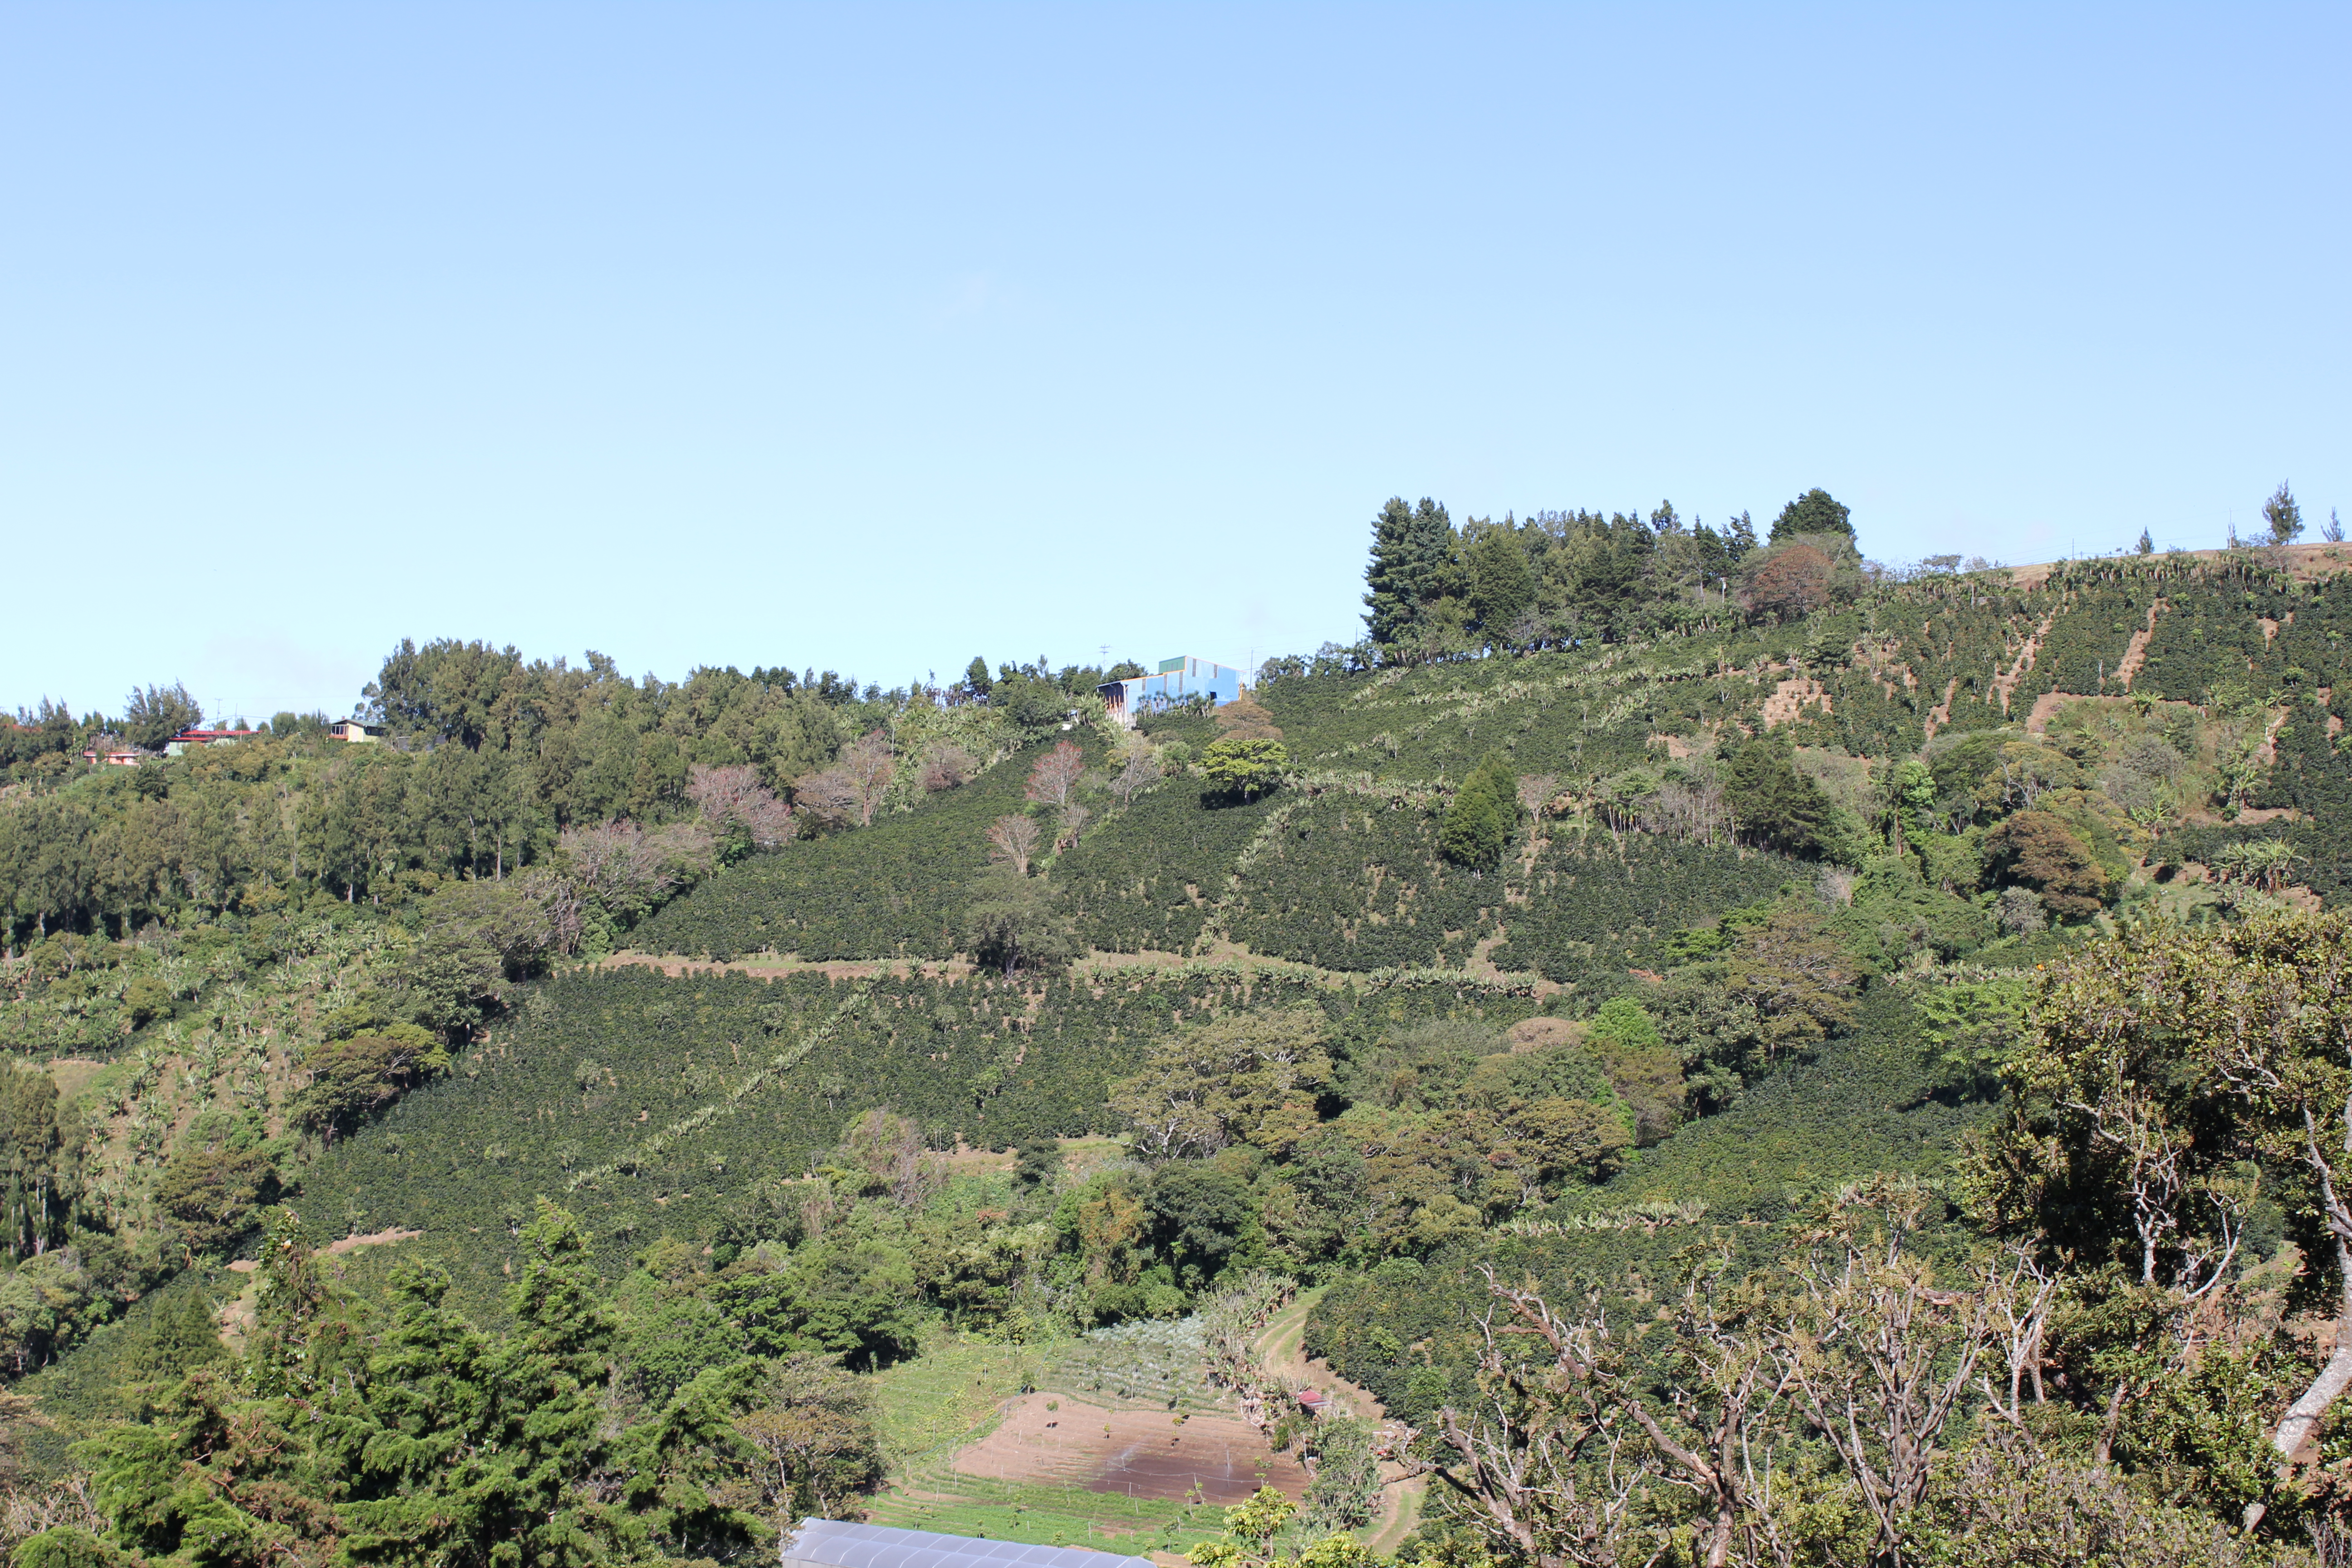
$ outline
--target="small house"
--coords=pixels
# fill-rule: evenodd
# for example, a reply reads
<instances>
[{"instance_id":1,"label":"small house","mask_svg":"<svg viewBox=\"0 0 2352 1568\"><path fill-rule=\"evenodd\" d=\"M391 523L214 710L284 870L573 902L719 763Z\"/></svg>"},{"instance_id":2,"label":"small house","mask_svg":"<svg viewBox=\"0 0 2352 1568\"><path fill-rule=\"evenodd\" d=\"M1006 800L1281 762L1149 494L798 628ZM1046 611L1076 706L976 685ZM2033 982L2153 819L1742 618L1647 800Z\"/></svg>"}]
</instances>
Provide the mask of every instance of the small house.
<instances>
[{"instance_id":1,"label":"small house","mask_svg":"<svg viewBox=\"0 0 2352 1568\"><path fill-rule=\"evenodd\" d=\"M1163 660L1153 673L1103 684L1097 689L1116 722L1131 729L1140 717L1199 698L1219 704L1236 700L1242 691L1242 672L1236 668L1189 656Z\"/></svg>"},{"instance_id":2,"label":"small house","mask_svg":"<svg viewBox=\"0 0 2352 1568\"><path fill-rule=\"evenodd\" d=\"M206 730L192 727L177 732L165 743L164 752L167 756L178 756L195 747L235 743L265 732L255 728Z\"/></svg>"},{"instance_id":3,"label":"small house","mask_svg":"<svg viewBox=\"0 0 2352 1568\"><path fill-rule=\"evenodd\" d=\"M95 749L84 751L81 754L85 761L94 765L126 767L136 767L147 753L132 748L100 751Z\"/></svg>"},{"instance_id":4,"label":"small house","mask_svg":"<svg viewBox=\"0 0 2352 1568\"><path fill-rule=\"evenodd\" d=\"M329 739L354 743L372 743L381 741L387 732L387 726L369 724L355 718L331 722L326 728L326 734Z\"/></svg>"}]
</instances>

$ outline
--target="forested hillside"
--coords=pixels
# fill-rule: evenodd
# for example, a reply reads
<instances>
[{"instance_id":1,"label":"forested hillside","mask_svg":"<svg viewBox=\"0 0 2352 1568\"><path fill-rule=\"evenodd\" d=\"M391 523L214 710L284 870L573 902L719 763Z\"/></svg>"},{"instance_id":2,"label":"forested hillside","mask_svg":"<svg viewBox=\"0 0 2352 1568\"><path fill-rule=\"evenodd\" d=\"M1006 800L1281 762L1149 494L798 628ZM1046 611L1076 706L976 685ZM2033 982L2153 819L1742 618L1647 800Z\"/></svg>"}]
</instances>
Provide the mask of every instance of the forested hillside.
<instances>
[{"instance_id":1,"label":"forested hillside","mask_svg":"<svg viewBox=\"0 0 2352 1568\"><path fill-rule=\"evenodd\" d=\"M1360 1562L1386 1479L1426 1481L1423 1513L1382 1545L1410 1562L1997 1563L2056 1531L2074 1563L2337 1562L2352 1439L2320 1370L2352 1337L2352 1219L2337 1196L2352 1049L2343 906L2352 896L2352 553L2302 542L2284 489L2270 545L2007 568L1948 556L1895 569L1862 559L1844 507L1815 489L1767 527L1578 511L1466 522L1397 500L1373 521L1364 640L1267 662L1241 700L1110 721L1095 688L1139 671L973 662L954 686L880 689L830 674L697 669L677 684L466 642L402 643L362 696L373 743L285 713L236 743L159 749L204 715L178 687L146 687L110 718L44 700L0 729L0 1129L8 1158L8 1272L0 1280L8 1520L28 1562L730 1561L764 1553L797 1513L856 1514L892 1473L886 1377L988 1344L1036 1350L1180 1321L1218 1396L1314 1469L1296 1519L1238 1518L1197 1560ZM1380 1402L1378 1421L1297 1416L1248 1338L1302 1287L1306 1351ZM499 1389L556 1389L551 1426Z\"/></svg>"}]
</instances>

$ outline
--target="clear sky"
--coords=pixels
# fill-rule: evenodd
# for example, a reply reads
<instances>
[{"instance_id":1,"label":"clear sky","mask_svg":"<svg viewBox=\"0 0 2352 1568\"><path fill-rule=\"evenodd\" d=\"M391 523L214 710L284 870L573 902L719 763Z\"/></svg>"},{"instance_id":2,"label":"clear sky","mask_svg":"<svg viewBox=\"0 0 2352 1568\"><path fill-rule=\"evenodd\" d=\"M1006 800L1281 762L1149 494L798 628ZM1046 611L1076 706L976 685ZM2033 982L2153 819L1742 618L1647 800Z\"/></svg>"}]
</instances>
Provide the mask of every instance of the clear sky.
<instances>
[{"instance_id":1,"label":"clear sky","mask_svg":"<svg viewBox=\"0 0 2352 1568\"><path fill-rule=\"evenodd\" d=\"M1355 637L1369 520L1389 495L1440 498L1457 518L1573 506L1769 515L1814 483L1851 503L1866 553L1888 561L1951 550L2020 562L2157 541L2210 547L2287 479L2315 521L2352 504L2350 5L1016 5L74 4L0 6L0 700L116 710L131 682L176 679L245 713L348 707L397 637L473 637L680 678L696 664L826 666L889 685L990 659L1198 654L1234 662Z\"/></svg>"}]
</instances>

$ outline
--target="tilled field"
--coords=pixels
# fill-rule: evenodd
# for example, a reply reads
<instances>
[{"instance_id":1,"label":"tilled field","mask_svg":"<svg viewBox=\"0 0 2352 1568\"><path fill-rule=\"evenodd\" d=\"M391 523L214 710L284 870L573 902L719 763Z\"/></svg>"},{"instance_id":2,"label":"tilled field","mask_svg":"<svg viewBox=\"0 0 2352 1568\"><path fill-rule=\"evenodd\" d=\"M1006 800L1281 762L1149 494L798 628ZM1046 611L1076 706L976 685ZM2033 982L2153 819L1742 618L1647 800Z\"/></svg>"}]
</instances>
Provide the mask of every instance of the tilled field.
<instances>
[{"instance_id":1,"label":"tilled field","mask_svg":"<svg viewBox=\"0 0 2352 1568\"><path fill-rule=\"evenodd\" d=\"M1267 1484L1295 1500L1303 1494L1309 1477L1291 1455L1268 1453L1264 1437L1242 1420L1195 1415L1180 1421L1161 1412L1110 1409L1072 1398L1041 1393L1024 1396L1005 1406L1003 1418L989 1435L956 1454L954 1470L981 1478L1171 1500L1190 1498L1219 1507L1237 1503Z\"/></svg>"}]
</instances>

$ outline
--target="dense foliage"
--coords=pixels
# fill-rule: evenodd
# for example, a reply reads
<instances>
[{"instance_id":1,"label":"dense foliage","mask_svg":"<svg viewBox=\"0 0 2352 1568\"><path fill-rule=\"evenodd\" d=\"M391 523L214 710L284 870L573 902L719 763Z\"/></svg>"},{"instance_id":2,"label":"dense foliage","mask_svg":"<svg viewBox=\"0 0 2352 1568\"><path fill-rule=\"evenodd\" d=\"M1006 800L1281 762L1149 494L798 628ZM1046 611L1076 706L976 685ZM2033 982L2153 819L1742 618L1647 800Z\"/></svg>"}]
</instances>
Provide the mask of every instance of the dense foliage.
<instances>
[{"instance_id":1,"label":"dense foliage","mask_svg":"<svg viewBox=\"0 0 2352 1568\"><path fill-rule=\"evenodd\" d=\"M2282 548L2005 569L1863 563L1845 507L1813 489L1770 526L1576 511L1455 524L1434 500L1383 509L1367 575L1369 642L1270 662L1244 700L1108 722L1091 670L974 662L953 686L883 691L827 674L698 669L678 685L455 641L397 647L365 695L379 742L333 741L314 716L125 767L203 717L179 688L143 687L113 720L44 703L0 729L0 1153L7 1166L0 1463L87 1480L95 1512L25 1500L39 1562L477 1561L724 1561L766 1551L788 1511L853 1511L879 1476L861 1379L956 1342L1040 1346L1198 1311L1223 1386L1319 1467L1300 1514L1259 1506L1208 1557L1349 1567L1378 1484L1374 1442L1442 1479L1407 1560L1636 1561L1654 1550L1749 1562L1962 1561L1995 1520L2077 1518L2149 1561L2267 1561L2343 1523L2316 1469L2344 1441L2323 1399L2297 1450L2265 1453L2315 1383L2315 1310L2341 1290L2298 1108L2340 1115L2331 915L2352 882L2351 578ZM2003 1415L1972 1394L1901 1507L1873 1491L1802 1392L1860 1372L1825 1326L1913 1322L1935 1358L1990 1353L1955 1303L2000 1300L2037 1326ZM1524 1520L1457 1468L1507 1408L1626 1460L1640 1506ZM1324 1285L1306 1342L1412 1430L1309 1421L1250 1370L1251 1337L1294 1285ZM1549 1322L1587 1394L1522 1407L1482 1321ZM1796 1489L1764 1499L1698 1462L1708 1432L1740 1430ZM2221 1052L2230 1019L2255 1017L2291 1050ZM1724 1405L1738 1366L1779 1369L1748 1415ZM520 1422L508 1385L546 1389L543 1420Z\"/></svg>"}]
</instances>

